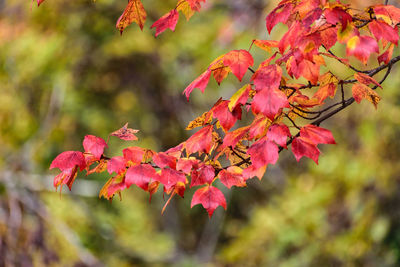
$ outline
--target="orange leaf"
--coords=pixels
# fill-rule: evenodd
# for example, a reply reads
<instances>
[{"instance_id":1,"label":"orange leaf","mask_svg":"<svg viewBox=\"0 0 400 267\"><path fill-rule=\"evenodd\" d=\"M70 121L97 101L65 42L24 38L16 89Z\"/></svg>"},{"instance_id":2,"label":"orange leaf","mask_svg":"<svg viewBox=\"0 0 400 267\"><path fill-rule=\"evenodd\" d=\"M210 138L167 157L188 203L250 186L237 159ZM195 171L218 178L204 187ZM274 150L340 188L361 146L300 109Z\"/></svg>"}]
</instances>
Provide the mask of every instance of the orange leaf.
<instances>
[{"instance_id":1,"label":"orange leaf","mask_svg":"<svg viewBox=\"0 0 400 267\"><path fill-rule=\"evenodd\" d=\"M116 27L120 32L122 34L125 28L134 22L138 24L142 31L143 29L146 18L147 15L142 3L140 0L130 0L124 11L120 17L119 18L116 24Z\"/></svg>"},{"instance_id":2,"label":"orange leaf","mask_svg":"<svg viewBox=\"0 0 400 267\"><path fill-rule=\"evenodd\" d=\"M376 84L374 85L378 86L382 88L382 87L375 79L363 73L355 73L354 76L359 82L368 86L371 83Z\"/></svg>"},{"instance_id":3,"label":"orange leaf","mask_svg":"<svg viewBox=\"0 0 400 267\"><path fill-rule=\"evenodd\" d=\"M369 87L365 85L360 83L357 83L353 85L352 89L352 93L354 98L357 103L360 103L362 99L366 99L370 102L377 108L377 104L378 104L381 98L380 97L376 92Z\"/></svg>"}]
</instances>

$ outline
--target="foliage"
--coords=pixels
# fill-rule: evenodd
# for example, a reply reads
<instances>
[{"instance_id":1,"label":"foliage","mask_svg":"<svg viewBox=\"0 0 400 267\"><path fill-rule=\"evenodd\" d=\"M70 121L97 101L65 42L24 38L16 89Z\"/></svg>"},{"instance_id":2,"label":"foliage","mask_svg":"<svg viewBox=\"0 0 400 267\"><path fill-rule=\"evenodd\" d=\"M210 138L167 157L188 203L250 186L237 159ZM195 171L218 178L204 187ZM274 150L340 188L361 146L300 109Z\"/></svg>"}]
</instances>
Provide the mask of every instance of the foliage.
<instances>
[{"instance_id":1,"label":"foliage","mask_svg":"<svg viewBox=\"0 0 400 267\"><path fill-rule=\"evenodd\" d=\"M202 74L183 91L188 99L193 90L197 88L204 92L212 75L219 85L230 72L241 82L247 71L253 72L249 82L234 94L230 100L219 99L212 108L189 124L188 129L202 128L180 144L161 153L139 147L129 147L123 150L123 156L108 157L103 153L107 143L101 138L89 135L84 138L84 151L65 151L55 158L49 168L59 168L62 172L54 178L54 187L66 184L70 189L79 170L86 169L87 173L108 171L110 175L115 173L100 191L100 195L108 199L134 184L153 195L162 185L164 194L169 195L163 211L176 194L183 197L187 187L202 185L193 195L192 206L202 204L211 217L217 207L222 206L226 209L225 195L213 185L217 180L229 188L233 186L243 187L253 177L262 178L268 165L277 163L280 153L290 145L297 161L306 156L318 163L320 151L318 144L336 144L330 131L318 125L353 103L366 99L377 107L381 97L374 91L388 77L393 64L400 60L400 56L392 57L393 48L398 42L398 24L400 20L400 10L394 6L386 5L371 6L363 12L358 12L347 5L325 1L294 1L284 0L266 17L266 26L269 33L279 22L288 25L288 30L279 41L253 40L253 44L268 52L268 56L255 71L251 68L254 64L253 56L246 50L233 50L215 59ZM177 11L182 11L188 18L201 8L201 1L184 0L178 2L176 7L153 24L157 36L168 28L174 30L179 16ZM116 24L121 33L131 22L135 22L142 28L147 15L140 0L131 0ZM338 61L354 72L354 79L342 77L325 63L330 59ZM345 44L347 57L353 56L365 66L358 67L347 59L338 57L331 49L337 43ZM125 126L112 134L125 140L134 140L136 131ZM371 68L368 63L373 53L380 54L378 58L379 66ZM341 100L332 104L326 98L335 96L340 87ZM383 70L387 71L379 83L372 77ZM346 99L344 91L351 85L352 97ZM239 120L241 128L230 131ZM254 118L245 123L241 117ZM190 184L187 177L191 177Z\"/></svg>"}]
</instances>

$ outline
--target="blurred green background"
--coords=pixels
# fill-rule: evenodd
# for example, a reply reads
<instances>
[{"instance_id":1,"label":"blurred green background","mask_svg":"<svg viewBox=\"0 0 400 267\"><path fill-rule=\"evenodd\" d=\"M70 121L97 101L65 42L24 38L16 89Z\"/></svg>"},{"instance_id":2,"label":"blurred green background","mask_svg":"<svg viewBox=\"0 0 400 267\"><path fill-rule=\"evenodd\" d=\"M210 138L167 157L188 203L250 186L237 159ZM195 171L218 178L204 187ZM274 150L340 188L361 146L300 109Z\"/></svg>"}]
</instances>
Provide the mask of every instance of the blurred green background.
<instances>
[{"instance_id":1,"label":"blurred green background","mask_svg":"<svg viewBox=\"0 0 400 267\"><path fill-rule=\"evenodd\" d=\"M209 108L221 96L228 99L241 85L231 76L219 87L212 80L204 95L195 89L188 104L180 92L203 71L214 58L233 49L247 49L254 38L267 39L264 23L265 14L274 7L274 2L259 0L216 0L205 5L188 23L182 15L174 33L168 30L157 38L149 27L154 21L174 7L176 1L144 0L149 16L143 32L135 25L129 26L121 37L114 27L127 2L110 0L86 1L46 0L40 8L21 0L1 0L0 6L0 266L400 266L400 127L400 76L397 66L379 93L383 97L377 112L369 102L351 106L321 126L332 130L338 145L322 147L319 166L304 158L297 165L290 151L281 153L279 164L270 167L262 181L252 180L247 188L223 189L228 202L227 212L219 208L211 220L199 205L190 210L191 189L184 199L174 199L162 216L161 209L165 201L159 192L149 204L147 194L134 187L123 192L121 201L116 199L111 203L97 197L99 190L107 179L106 175L79 176L70 193L65 189L61 195L51 186L55 171L47 171L54 156L65 150L81 150L82 137L91 134L105 138L128 121L131 128L140 129L139 141L135 143L111 139L107 155L116 156L125 146L136 145L160 151L180 143L191 134L183 130L188 122ZM260 62L267 54L253 49L256 61ZM335 70L343 76L350 75L338 64ZM280 26L272 32L277 38L285 28Z\"/></svg>"}]
</instances>

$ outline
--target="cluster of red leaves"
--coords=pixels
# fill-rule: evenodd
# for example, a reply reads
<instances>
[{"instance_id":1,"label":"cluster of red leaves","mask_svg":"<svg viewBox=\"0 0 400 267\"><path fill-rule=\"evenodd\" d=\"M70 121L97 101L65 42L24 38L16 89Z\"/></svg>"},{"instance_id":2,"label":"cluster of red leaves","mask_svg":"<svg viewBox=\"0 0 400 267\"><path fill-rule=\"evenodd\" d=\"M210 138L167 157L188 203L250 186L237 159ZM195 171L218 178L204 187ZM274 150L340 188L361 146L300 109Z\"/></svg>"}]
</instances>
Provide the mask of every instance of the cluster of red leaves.
<instances>
[{"instance_id":1,"label":"cluster of red leaves","mask_svg":"<svg viewBox=\"0 0 400 267\"><path fill-rule=\"evenodd\" d=\"M211 109L188 124L188 130L200 127L198 131L179 145L164 152L156 152L138 147L128 147L122 151L123 156L108 158L103 153L108 144L100 137L86 136L83 142L84 152L74 151L62 152L52 163L50 168L59 168L62 172L54 178L54 186L66 184L70 189L78 171L86 169L87 173L107 171L113 175L100 192L100 196L110 199L117 193L133 185L153 194L162 186L164 194L170 195L166 205L175 194L183 197L187 188L201 186L194 193L191 206L201 204L211 217L217 206L227 207L223 193L214 185L218 181L228 188L246 186L247 181L255 177L262 178L268 165L277 163L280 152L291 144L292 153L298 162L304 156L318 163L320 152L318 144L336 144L330 131L319 126L323 119L305 123L304 120L314 120L308 116L316 113L316 118L335 105L320 111L312 110L324 105L328 97L335 98L337 87L341 87L343 107L347 103L344 99L344 85L352 84L351 93L356 102L366 99L376 107L381 97L373 90L382 86L372 77L379 71L360 71L350 65L349 60L337 57L330 49L337 43L345 44L347 56L353 56L362 63L366 65L374 53L378 54L383 51L377 58L379 64L390 64L394 47L398 45L398 25L400 21L400 8L384 5L372 6L364 12L359 13L338 1L333 3L325 0L283 0L266 18L266 28L269 33L279 22L287 25L288 30L279 41L267 40L253 40L252 44L268 53L267 58L253 71L254 59L248 50L233 50L215 59L202 74L183 91L188 99L192 91L197 88L204 92L212 75L219 85L231 72L240 82L249 71L253 72L248 82L228 100L218 100ZM188 18L200 9L201 0L180 0L174 9L160 18L151 26L156 28L156 36L169 28L174 31L180 11ZM116 27L121 31L134 21L142 28L147 15L140 0L130 0ZM333 58L356 72L353 80L343 80L331 70L321 74L321 68L327 68L324 58ZM136 140L136 131L125 126L111 134L125 140ZM235 126L244 112L252 114L254 118L249 124Z\"/></svg>"}]
</instances>

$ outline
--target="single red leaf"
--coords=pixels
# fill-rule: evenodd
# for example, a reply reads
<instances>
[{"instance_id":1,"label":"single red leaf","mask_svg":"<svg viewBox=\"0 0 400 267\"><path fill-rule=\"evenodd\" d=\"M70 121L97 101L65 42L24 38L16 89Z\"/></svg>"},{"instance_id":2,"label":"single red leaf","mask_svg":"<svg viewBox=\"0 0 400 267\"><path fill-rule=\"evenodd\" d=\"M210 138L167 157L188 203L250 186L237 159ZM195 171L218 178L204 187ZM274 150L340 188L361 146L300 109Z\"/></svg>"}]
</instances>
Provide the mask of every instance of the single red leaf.
<instances>
[{"instance_id":1,"label":"single red leaf","mask_svg":"<svg viewBox=\"0 0 400 267\"><path fill-rule=\"evenodd\" d=\"M175 8L168 13L163 16L155 22L154 22L150 28L156 28L156 32L155 35L156 37L163 32L168 28L173 31L174 31L179 18L179 14Z\"/></svg>"},{"instance_id":2,"label":"single red leaf","mask_svg":"<svg viewBox=\"0 0 400 267\"><path fill-rule=\"evenodd\" d=\"M291 12L293 8L293 4L289 1L284 1L284 3L280 5L270 12L266 18L266 27L268 31L268 33L271 33L272 28L277 24L281 22L285 24L288 20L291 14Z\"/></svg>"},{"instance_id":3,"label":"single red leaf","mask_svg":"<svg viewBox=\"0 0 400 267\"><path fill-rule=\"evenodd\" d=\"M252 178L255 176L260 180L262 179L265 173L267 166L263 166L259 168L257 168L253 165L250 165L250 166L243 170L242 175L246 181L247 180Z\"/></svg>"},{"instance_id":4,"label":"single red leaf","mask_svg":"<svg viewBox=\"0 0 400 267\"><path fill-rule=\"evenodd\" d=\"M374 20L368 24L368 26L371 32L375 37L378 41L382 39L393 43L397 45L398 44L399 36L397 27L395 28L392 27L386 23L381 21L375 20Z\"/></svg>"},{"instance_id":5,"label":"single red leaf","mask_svg":"<svg viewBox=\"0 0 400 267\"><path fill-rule=\"evenodd\" d=\"M291 137L291 134L288 127L286 125L282 124L274 124L270 126L267 133L267 138L272 141L274 141L274 142L282 147L287 148L286 141L287 141L287 137Z\"/></svg>"},{"instance_id":6,"label":"single red leaf","mask_svg":"<svg viewBox=\"0 0 400 267\"><path fill-rule=\"evenodd\" d=\"M128 169L125 176L125 183L128 189L132 184L134 184L146 191L150 190L149 189L149 183L152 181L158 180L159 179L155 169L149 164L140 164L133 166Z\"/></svg>"},{"instance_id":7,"label":"single red leaf","mask_svg":"<svg viewBox=\"0 0 400 267\"><path fill-rule=\"evenodd\" d=\"M176 165L176 170L181 171L186 174L189 174L193 168L199 164L199 160L193 157L189 158L179 158Z\"/></svg>"},{"instance_id":8,"label":"single red leaf","mask_svg":"<svg viewBox=\"0 0 400 267\"><path fill-rule=\"evenodd\" d=\"M281 108L289 107L289 104L286 95L281 91L277 89L272 89L270 90L263 90L257 93L256 94L251 105L252 111L256 114L261 113L268 117L269 119L274 120L275 116L279 112Z\"/></svg>"},{"instance_id":9,"label":"single red leaf","mask_svg":"<svg viewBox=\"0 0 400 267\"><path fill-rule=\"evenodd\" d=\"M123 156L115 156L110 159L107 164L107 171L111 174L114 172L118 174L119 174L125 171L126 167L126 162Z\"/></svg>"},{"instance_id":10,"label":"single red leaf","mask_svg":"<svg viewBox=\"0 0 400 267\"><path fill-rule=\"evenodd\" d=\"M175 185L179 182L186 184L187 182L186 175L181 172L171 169L167 168L169 169L162 169L158 179L164 186L165 191L169 194Z\"/></svg>"},{"instance_id":11,"label":"single red leaf","mask_svg":"<svg viewBox=\"0 0 400 267\"><path fill-rule=\"evenodd\" d=\"M37 5L39 6L46 0L37 0Z\"/></svg>"},{"instance_id":12,"label":"single red leaf","mask_svg":"<svg viewBox=\"0 0 400 267\"><path fill-rule=\"evenodd\" d=\"M328 130L324 128L309 124L307 125L306 125L300 129L300 136L306 138L315 144L336 144L336 143L332 134L331 131Z\"/></svg>"},{"instance_id":13,"label":"single red leaf","mask_svg":"<svg viewBox=\"0 0 400 267\"><path fill-rule=\"evenodd\" d=\"M201 204L208 212L210 219L213 214L215 210L218 206L222 206L225 210L226 208L226 200L222 192L217 188L213 186L207 186L197 190L194 194L191 203L191 207L192 209L194 205Z\"/></svg>"},{"instance_id":14,"label":"single red leaf","mask_svg":"<svg viewBox=\"0 0 400 267\"><path fill-rule=\"evenodd\" d=\"M176 163L177 159L173 156L169 155L164 152L160 152L153 155L153 160L156 165L161 168L163 168L167 166L173 169L176 169Z\"/></svg>"},{"instance_id":15,"label":"single red leaf","mask_svg":"<svg viewBox=\"0 0 400 267\"><path fill-rule=\"evenodd\" d=\"M191 136L185 143L186 150L188 155L192 154L196 152L203 152L207 153L210 151L212 144L212 132L213 126L209 125L204 127L200 130Z\"/></svg>"},{"instance_id":16,"label":"single red leaf","mask_svg":"<svg viewBox=\"0 0 400 267\"><path fill-rule=\"evenodd\" d=\"M318 159L320 152L316 144L315 144L311 141L303 137L298 137L293 139L292 146L292 151L297 161L298 161L304 156L305 156L311 159L317 164L318 164Z\"/></svg>"},{"instance_id":17,"label":"single red leaf","mask_svg":"<svg viewBox=\"0 0 400 267\"><path fill-rule=\"evenodd\" d=\"M110 134L111 136L115 136L123 140L128 141L134 141L138 139L134 134L140 131L130 128L128 128L128 123L125 124L125 125L116 131L115 131Z\"/></svg>"},{"instance_id":18,"label":"single red leaf","mask_svg":"<svg viewBox=\"0 0 400 267\"><path fill-rule=\"evenodd\" d=\"M228 131L233 127L237 120L241 118L241 111L240 107L239 107L231 112L228 107L229 103L229 101L224 100L212 109L214 117L216 117L220 123L220 124L224 130L224 131Z\"/></svg>"},{"instance_id":19,"label":"single red leaf","mask_svg":"<svg viewBox=\"0 0 400 267\"><path fill-rule=\"evenodd\" d=\"M273 142L267 139L267 138L263 138L252 144L252 146L248 149L247 153L249 154L251 158L252 164L255 168L260 168L269 164L275 164L279 158L279 154L277 145Z\"/></svg>"},{"instance_id":20,"label":"single red leaf","mask_svg":"<svg viewBox=\"0 0 400 267\"><path fill-rule=\"evenodd\" d=\"M85 152L89 152L98 160L100 159L104 151L104 148L108 146L104 139L91 135L86 135L83 142L83 146L85 150Z\"/></svg>"},{"instance_id":21,"label":"single red leaf","mask_svg":"<svg viewBox=\"0 0 400 267\"><path fill-rule=\"evenodd\" d=\"M58 168L62 171L74 168L76 166L78 166L81 171L86 168L86 164L85 159L83 153L79 151L65 151L58 155L52 162L49 169Z\"/></svg>"},{"instance_id":22,"label":"single red leaf","mask_svg":"<svg viewBox=\"0 0 400 267\"><path fill-rule=\"evenodd\" d=\"M124 11L120 17L119 18L116 24L116 28L120 31L121 34L127 26L134 22L138 24L142 31L143 29L146 18L147 15L142 3L140 0L129 0L129 1Z\"/></svg>"},{"instance_id":23,"label":"single red leaf","mask_svg":"<svg viewBox=\"0 0 400 267\"><path fill-rule=\"evenodd\" d=\"M246 185L245 179L242 175L242 169L236 166L231 166L226 169L227 170L223 169L223 170L219 172L218 176L221 181L226 187L230 189L233 186L241 187L245 187Z\"/></svg>"},{"instance_id":24,"label":"single red leaf","mask_svg":"<svg viewBox=\"0 0 400 267\"><path fill-rule=\"evenodd\" d=\"M189 97L192 91L196 88L198 88L203 93L208 84L211 74L211 70L207 69L206 71L197 78L188 86L186 88L183 93L187 98L188 101L189 99Z\"/></svg>"},{"instance_id":25,"label":"single red leaf","mask_svg":"<svg viewBox=\"0 0 400 267\"><path fill-rule=\"evenodd\" d=\"M278 89L281 81L282 75L282 70L278 65L274 64L272 65L264 66L257 70L254 74L251 79L254 83L256 91L260 91L266 89Z\"/></svg>"},{"instance_id":26,"label":"single red leaf","mask_svg":"<svg viewBox=\"0 0 400 267\"><path fill-rule=\"evenodd\" d=\"M231 51L225 55L224 54L223 61L224 65L229 66L233 74L241 81L244 75L247 71L250 66L253 66L254 62L252 55L247 51L242 49L240 50L235 50Z\"/></svg>"},{"instance_id":27,"label":"single red leaf","mask_svg":"<svg viewBox=\"0 0 400 267\"><path fill-rule=\"evenodd\" d=\"M235 130L231 132L227 132L223 140L223 147L227 147L232 146L230 147L235 147L238 142L243 139L243 137L247 134L249 130L249 126L245 126L247 127L242 127Z\"/></svg>"},{"instance_id":28,"label":"single red leaf","mask_svg":"<svg viewBox=\"0 0 400 267\"><path fill-rule=\"evenodd\" d=\"M182 151L184 147L184 143L183 142L181 143L176 146L171 148L164 152L167 153L169 155L173 156L177 158L180 158L182 153Z\"/></svg>"},{"instance_id":29,"label":"single red leaf","mask_svg":"<svg viewBox=\"0 0 400 267\"><path fill-rule=\"evenodd\" d=\"M331 24L335 25L338 23L340 23L342 25L341 29L343 30L342 31L346 29L348 22L349 24L352 20L352 16L346 12L346 11L341 8L337 7L333 8L331 8L325 9L324 14L325 17L327 22Z\"/></svg>"},{"instance_id":30,"label":"single red leaf","mask_svg":"<svg viewBox=\"0 0 400 267\"><path fill-rule=\"evenodd\" d=\"M348 40L347 45L346 54L349 56L353 55L354 56L358 59L365 64L367 63L370 56L373 52L378 53L379 53L379 49L376 40L371 37L367 36L354 36Z\"/></svg>"},{"instance_id":31,"label":"single red leaf","mask_svg":"<svg viewBox=\"0 0 400 267\"><path fill-rule=\"evenodd\" d=\"M202 185L206 183L211 184L215 176L215 172L214 168L210 165L208 165L202 164L201 166L191 171L191 182L190 187L196 186L198 185Z\"/></svg>"},{"instance_id":32,"label":"single red leaf","mask_svg":"<svg viewBox=\"0 0 400 267\"><path fill-rule=\"evenodd\" d=\"M144 148L136 147L129 147L124 149L123 150L123 156L126 161L126 162L130 161L133 163L140 163L143 161L143 157L145 153L146 152L142 149Z\"/></svg>"}]
</instances>

